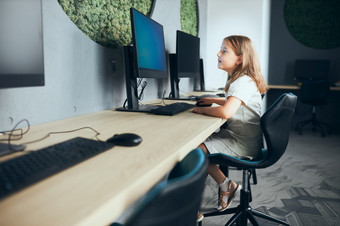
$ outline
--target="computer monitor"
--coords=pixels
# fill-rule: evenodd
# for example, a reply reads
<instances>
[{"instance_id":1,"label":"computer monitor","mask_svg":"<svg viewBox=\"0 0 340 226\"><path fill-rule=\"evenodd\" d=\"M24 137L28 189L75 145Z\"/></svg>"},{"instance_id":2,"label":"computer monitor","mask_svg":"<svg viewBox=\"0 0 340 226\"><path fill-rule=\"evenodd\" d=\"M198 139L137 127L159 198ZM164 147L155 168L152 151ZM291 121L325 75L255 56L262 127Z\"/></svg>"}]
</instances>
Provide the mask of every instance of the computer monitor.
<instances>
[{"instance_id":1,"label":"computer monitor","mask_svg":"<svg viewBox=\"0 0 340 226\"><path fill-rule=\"evenodd\" d=\"M168 76L166 60L166 55L164 37L163 26L135 9L131 8L130 12L131 18L132 38L134 54L134 61L136 65L136 70L135 76L142 78L167 78Z\"/></svg>"},{"instance_id":2,"label":"computer monitor","mask_svg":"<svg viewBox=\"0 0 340 226\"><path fill-rule=\"evenodd\" d=\"M329 67L330 63L329 60L296 60L295 63L295 70L294 75L295 79L299 81L308 80L328 80L329 78Z\"/></svg>"},{"instance_id":3,"label":"computer monitor","mask_svg":"<svg viewBox=\"0 0 340 226\"><path fill-rule=\"evenodd\" d=\"M22 87L33 86L42 86L45 84L44 79L43 35L42 14L42 5L41 0L1 0L0 3L0 88Z\"/></svg>"},{"instance_id":4,"label":"computer monitor","mask_svg":"<svg viewBox=\"0 0 340 226\"><path fill-rule=\"evenodd\" d=\"M137 78L154 78L158 79L163 78L167 78L168 76L164 36L163 26L135 9L131 7L130 11L132 35L132 46L123 47L126 79L127 101L127 107L118 108L117 110L128 111L137 111L148 112L156 106L148 105L139 105Z\"/></svg>"},{"instance_id":5,"label":"computer monitor","mask_svg":"<svg viewBox=\"0 0 340 226\"><path fill-rule=\"evenodd\" d=\"M186 33L178 30L177 33L176 44L176 48L177 62L176 60L177 68L177 74L179 78L188 77L194 77L199 76L200 70L200 38Z\"/></svg>"},{"instance_id":6,"label":"computer monitor","mask_svg":"<svg viewBox=\"0 0 340 226\"><path fill-rule=\"evenodd\" d=\"M176 36L176 54L169 54L170 67L171 85L171 92L170 99L192 99L189 97L180 97L179 90L179 85L180 79L186 77L191 78L200 77L200 38L186 33L178 30Z\"/></svg>"}]
</instances>

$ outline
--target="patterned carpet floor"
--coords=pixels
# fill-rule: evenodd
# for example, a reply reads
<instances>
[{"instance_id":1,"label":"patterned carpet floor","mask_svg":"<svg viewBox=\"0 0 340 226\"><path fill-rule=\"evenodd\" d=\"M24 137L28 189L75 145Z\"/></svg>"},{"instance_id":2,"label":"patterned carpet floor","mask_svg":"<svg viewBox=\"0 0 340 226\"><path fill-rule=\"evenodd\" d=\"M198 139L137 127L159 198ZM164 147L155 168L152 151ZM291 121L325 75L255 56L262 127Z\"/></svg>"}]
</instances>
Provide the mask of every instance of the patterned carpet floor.
<instances>
[{"instance_id":1,"label":"patterned carpet floor","mask_svg":"<svg viewBox=\"0 0 340 226\"><path fill-rule=\"evenodd\" d=\"M287 222L292 226L340 226L340 134L331 134L322 138L318 132L305 131L301 136L292 130L290 137L289 144L285 153L277 163L269 168L257 170L258 185L252 185L252 194L253 200L251 203L252 208L283 220ZM217 204L217 184L208 176L206 183L206 187L203 198L202 209L202 213L213 211ZM231 216L218 216L216 217L206 217L203 221L203 226L211 226L224 225ZM230 179L241 184L242 172L237 170L230 170ZM256 218L261 226L271 226L279 224ZM239 203L239 197L236 197L232 205L236 207Z\"/></svg>"}]
</instances>

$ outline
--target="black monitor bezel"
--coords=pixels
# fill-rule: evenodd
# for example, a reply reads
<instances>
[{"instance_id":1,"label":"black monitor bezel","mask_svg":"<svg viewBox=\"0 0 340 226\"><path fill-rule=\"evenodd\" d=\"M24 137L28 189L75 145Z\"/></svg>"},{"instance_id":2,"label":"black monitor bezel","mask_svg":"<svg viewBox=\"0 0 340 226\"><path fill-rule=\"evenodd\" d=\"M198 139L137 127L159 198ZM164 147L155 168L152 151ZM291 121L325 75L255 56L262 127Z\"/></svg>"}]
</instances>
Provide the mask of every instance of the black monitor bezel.
<instances>
[{"instance_id":1,"label":"black monitor bezel","mask_svg":"<svg viewBox=\"0 0 340 226\"><path fill-rule=\"evenodd\" d=\"M176 60L177 74L178 78L192 78L199 77L200 75L200 38L179 30L177 30L176 35ZM196 41L197 43L197 53L198 51L197 60L197 69L196 71L186 72L180 70L180 64L184 62L182 61L181 63L182 58L181 56L181 52L183 52L183 49L181 49L181 44L182 46L181 40L183 40L183 38L190 38L193 42Z\"/></svg>"},{"instance_id":2,"label":"black monitor bezel","mask_svg":"<svg viewBox=\"0 0 340 226\"><path fill-rule=\"evenodd\" d=\"M0 74L0 88L12 88L31 87L35 87L44 86L45 84L45 77L44 54L43 33L43 23L42 4L42 0L38 0L39 3L40 1L40 8L41 10L40 15L41 21L40 19L41 33L41 40L42 50L41 54L42 58L42 73L10 73L12 74L6 73Z\"/></svg>"},{"instance_id":3,"label":"black monitor bezel","mask_svg":"<svg viewBox=\"0 0 340 226\"><path fill-rule=\"evenodd\" d=\"M4 74L0 75L0 88L14 88L27 87L44 86L45 84L45 78L44 73L42 74L38 73L40 74Z\"/></svg>"},{"instance_id":4,"label":"black monitor bezel","mask_svg":"<svg viewBox=\"0 0 340 226\"><path fill-rule=\"evenodd\" d=\"M134 8L130 8L131 23L133 51L134 71L134 76L137 78L168 78L167 62L165 45L164 32L163 26L157 22ZM148 68L141 68L139 67L138 58L138 53L137 42L135 22L135 13L139 13L140 14L146 19L156 24L161 27L162 33L162 38L163 46L164 50L165 70L156 70Z\"/></svg>"}]
</instances>

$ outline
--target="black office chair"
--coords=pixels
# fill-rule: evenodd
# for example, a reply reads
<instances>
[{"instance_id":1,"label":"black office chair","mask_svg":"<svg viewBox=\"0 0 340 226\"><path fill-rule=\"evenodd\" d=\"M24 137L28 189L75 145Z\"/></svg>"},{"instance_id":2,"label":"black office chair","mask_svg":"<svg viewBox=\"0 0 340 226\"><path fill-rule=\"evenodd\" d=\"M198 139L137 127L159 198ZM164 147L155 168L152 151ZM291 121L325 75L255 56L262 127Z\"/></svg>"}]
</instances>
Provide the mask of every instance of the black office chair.
<instances>
[{"instance_id":1,"label":"black office chair","mask_svg":"<svg viewBox=\"0 0 340 226\"><path fill-rule=\"evenodd\" d=\"M301 97L300 99L302 103L307 104L312 106L312 116L310 119L302 121L297 123L294 129L300 133L298 134L302 134L302 128L306 125L311 123L313 126L313 130L320 129L321 135L323 138L325 135L325 133L323 129L323 126L327 127L329 131L329 125L321 121L317 120L316 114L317 112L317 108L318 106L327 104L329 101L329 82L325 80L305 80L307 81L302 81L301 90Z\"/></svg>"},{"instance_id":2,"label":"black office chair","mask_svg":"<svg viewBox=\"0 0 340 226\"><path fill-rule=\"evenodd\" d=\"M197 148L191 152L180 162L176 166L170 173L167 181L161 182L154 188L138 203L133 212L127 218L123 224L118 223L114 223L110 226L117 226L121 225L130 226L175 226L195 226L203 192L205 185L205 181L207 174L208 161L204 153L201 149Z\"/></svg>"},{"instance_id":3,"label":"black office chair","mask_svg":"<svg viewBox=\"0 0 340 226\"><path fill-rule=\"evenodd\" d=\"M262 149L262 156L256 159L250 160L244 160L221 153L213 154L208 155L210 163L234 167L243 170L243 176L240 203L237 207L228 209L222 212L217 211L210 213L204 214L205 217L230 214L234 214L225 225L231 225L235 223L243 226L247 225L248 218L253 225L259 225L254 217L255 216L286 225L290 225L281 220L252 209L249 204L251 199L250 190L250 171L253 169L266 168L277 162L281 157L285 151L288 144L290 128L295 111L297 99L296 95L284 93L268 109L261 118L261 125L266 143L267 148Z\"/></svg>"}]
</instances>

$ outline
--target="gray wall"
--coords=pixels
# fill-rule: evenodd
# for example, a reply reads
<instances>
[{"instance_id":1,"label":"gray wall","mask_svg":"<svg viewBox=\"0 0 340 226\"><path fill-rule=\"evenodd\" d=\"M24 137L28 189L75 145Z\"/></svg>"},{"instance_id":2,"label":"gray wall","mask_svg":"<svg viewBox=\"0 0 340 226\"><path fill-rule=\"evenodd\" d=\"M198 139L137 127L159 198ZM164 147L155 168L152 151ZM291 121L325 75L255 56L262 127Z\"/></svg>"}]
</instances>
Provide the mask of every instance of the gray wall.
<instances>
[{"instance_id":1,"label":"gray wall","mask_svg":"<svg viewBox=\"0 0 340 226\"><path fill-rule=\"evenodd\" d=\"M284 0L273 0L271 10L270 40L269 63L269 84L278 84L282 85L287 84L294 84L298 83L294 79L294 63L296 59L330 59L330 81L333 82L340 80L340 47L332 49L315 49L305 46L294 39L289 32L286 27L283 14L284 14Z\"/></svg>"},{"instance_id":2,"label":"gray wall","mask_svg":"<svg viewBox=\"0 0 340 226\"><path fill-rule=\"evenodd\" d=\"M92 41L86 36L74 25L61 8L56 0L43 0L43 31L44 45L45 79L46 85L42 87L12 88L0 90L0 130L9 130L19 121L24 118L28 119L31 124L42 123L59 119L101 110L109 108L113 106L114 93L113 91L116 85L112 73L108 68L107 50Z\"/></svg>"}]
</instances>

